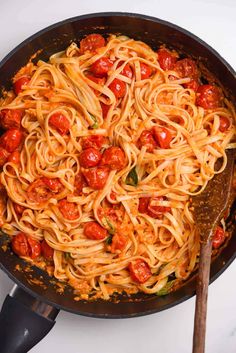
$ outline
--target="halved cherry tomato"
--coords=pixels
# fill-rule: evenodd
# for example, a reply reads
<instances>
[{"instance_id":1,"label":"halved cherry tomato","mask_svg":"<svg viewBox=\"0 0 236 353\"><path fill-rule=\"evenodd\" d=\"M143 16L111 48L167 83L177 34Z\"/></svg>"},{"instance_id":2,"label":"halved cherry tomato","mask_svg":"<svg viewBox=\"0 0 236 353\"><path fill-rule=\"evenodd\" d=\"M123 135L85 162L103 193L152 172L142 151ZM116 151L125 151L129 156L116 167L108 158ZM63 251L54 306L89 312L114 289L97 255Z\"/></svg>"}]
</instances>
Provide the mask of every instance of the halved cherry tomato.
<instances>
[{"instance_id":1,"label":"halved cherry tomato","mask_svg":"<svg viewBox=\"0 0 236 353\"><path fill-rule=\"evenodd\" d=\"M86 237L93 240L102 240L106 238L108 234L108 231L96 222L92 221L93 222L89 222L85 223L83 232Z\"/></svg>"},{"instance_id":2,"label":"halved cherry tomato","mask_svg":"<svg viewBox=\"0 0 236 353\"><path fill-rule=\"evenodd\" d=\"M155 205L156 202L163 201L164 199L164 198L160 196L161 197L154 197L150 199L147 209L147 213L150 217L155 218L159 218L166 212L170 212L171 208L166 206L163 206Z\"/></svg>"},{"instance_id":3,"label":"halved cherry tomato","mask_svg":"<svg viewBox=\"0 0 236 353\"><path fill-rule=\"evenodd\" d=\"M125 82L120 80L116 78L111 82L111 84L109 86L110 89L114 94L117 99L121 98L125 95L126 89L126 84Z\"/></svg>"},{"instance_id":4,"label":"halved cherry tomato","mask_svg":"<svg viewBox=\"0 0 236 353\"><path fill-rule=\"evenodd\" d=\"M52 260L53 258L54 252L53 247L52 249L44 239L41 243L42 255L46 260Z\"/></svg>"},{"instance_id":5,"label":"halved cherry tomato","mask_svg":"<svg viewBox=\"0 0 236 353\"><path fill-rule=\"evenodd\" d=\"M8 162L14 163L14 164L18 165L20 162L20 152L16 150L17 151L12 152L8 158Z\"/></svg>"},{"instance_id":6,"label":"halved cherry tomato","mask_svg":"<svg viewBox=\"0 0 236 353\"><path fill-rule=\"evenodd\" d=\"M152 71L151 67L146 64L142 62L140 63L141 79L142 80L146 79L150 77L152 73Z\"/></svg>"},{"instance_id":7,"label":"halved cherry tomato","mask_svg":"<svg viewBox=\"0 0 236 353\"><path fill-rule=\"evenodd\" d=\"M12 238L11 245L13 252L19 256L29 256L30 252L30 248L28 242L26 234L22 232L20 232Z\"/></svg>"},{"instance_id":8,"label":"halved cherry tomato","mask_svg":"<svg viewBox=\"0 0 236 353\"><path fill-rule=\"evenodd\" d=\"M99 34L92 34L88 35L83 39L80 42L80 51L82 54L86 52L87 51L94 51L97 49L105 46L105 40L103 36Z\"/></svg>"},{"instance_id":9,"label":"halved cherry tomato","mask_svg":"<svg viewBox=\"0 0 236 353\"><path fill-rule=\"evenodd\" d=\"M128 64L126 64L120 73L120 74L129 78L132 79L133 75L133 72L131 66ZM123 63L124 62L120 62L118 65L119 68Z\"/></svg>"},{"instance_id":10,"label":"halved cherry tomato","mask_svg":"<svg viewBox=\"0 0 236 353\"><path fill-rule=\"evenodd\" d=\"M41 246L40 242L34 239L29 236L27 238L30 250L30 252L29 256L33 259L35 259L41 255Z\"/></svg>"},{"instance_id":11,"label":"halved cherry tomato","mask_svg":"<svg viewBox=\"0 0 236 353\"><path fill-rule=\"evenodd\" d=\"M153 152L154 149L157 148L157 144L155 140L152 132L148 130L144 130L141 134L138 141L138 144L140 148L144 146L146 147L147 152Z\"/></svg>"},{"instance_id":12,"label":"halved cherry tomato","mask_svg":"<svg viewBox=\"0 0 236 353\"><path fill-rule=\"evenodd\" d=\"M220 247L224 242L226 237L225 234L224 230L219 225L216 229L216 230L213 236L212 243L213 248L216 249Z\"/></svg>"},{"instance_id":13,"label":"halved cherry tomato","mask_svg":"<svg viewBox=\"0 0 236 353\"><path fill-rule=\"evenodd\" d=\"M4 148L10 153L17 149L21 143L23 139L23 133L21 130L17 129L9 129L1 136L0 141L0 145Z\"/></svg>"},{"instance_id":14,"label":"halved cherry tomato","mask_svg":"<svg viewBox=\"0 0 236 353\"><path fill-rule=\"evenodd\" d=\"M153 131L154 137L159 146L163 149L167 149L170 148L170 143L172 140L172 135L170 131L167 128L163 127L155 126L154 128L153 126Z\"/></svg>"},{"instance_id":15,"label":"halved cherry tomato","mask_svg":"<svg viewBox=\"0 0 236 353\"><path fill-rule=\"evenodd\" d=\"M23 110L19 109L4 109L0 111L0 124L4 129L19 128L20 128L23 115Z\"/></svg>"},{"instance_id":16,"label":"halved cherry tomato","mask_svg":"<svg viewBox=\"0 0 236 353\"><path fill-rule=\"evenodd\" d=\"M117 251L115 250L120 250L122 251L125 247L127 243L127 239L124 235L116 233L112 238L111 248L111 252L114 253Z\"/></svg>"},{"instance_id":17,"label":"halved cherry tomato","mask_svg":"<svg viewBox=\"0 0 236 353\"><path fill-rule=\"evenodd\" d=\"M220 123L219 130L222 132L224 132L228 130L230 126L230 122L228 118L223 116L220 116Z\"/></svg>"},{"instance_id":18,"label":"halved cherry tomato","mask_svg":"<svg viewBox=\"0 0 236 353\"><path fill-rule=\"evenodd\" d=\"M126 160L124 151L119 147L112 146L105 150L102 157L101 162L100 164L103 166L108 166L112 169L117 170L123 169L126 163Z\"/></svg>"},{"instance_id":19,"label":"halved cherry tomato","mask_svg":"<svg viewBox=\"0 0 236 353\"><path fill-rule=\"evenodd\" d=\"M199 84L198 80L192 80L187 83L184 83L183 85L185 88L194 90L196 92L198 90Z\"/></svg>"},{"instance_id":20,"label":"halved cherry tomato","mask_svg":"<svg viewBox=\"0 0 236 353\"><path fill-rule=\"evenodd\" d=\"M113 64L113 63L110 59L106 57L102 57L93 63L90 69L91 71L95 76L102 77L106 76L108 72L111 68Z\"/></svg>"},{"instance_id":21,"label":"halved cherry tomato","mask_svg":"<svg viewBox=\"0 0 236 353\"><path fill-rule=\"evenodd\" d=\"M10 153L4 148L0 146L0 166L2 166L7 162L10 155Z\"/></svg>"},{"instance_id":22,"label":"halved cherry tomato","mask_svg":"<svg viewBox=\"0 0 236 353\"><path fill-rule=\"evenodd\" d=\"M94 148L100 149L103 145L105 142L105 137L101 135L90 135L92 136L85 137L80 140L81 145L83 149Z\"/></svg>"},{"instance_id":23,"label":"halved cherry tomato","mask_svg":"<svg viewBox=\"0 0 236 353\"><path fill-rule=\"evenodd\" d=\"M149 265L143 260L141 259L137 259L137 260L130 262L129 266L128 266L132 280L141 284L145 283L152 275Z\"/></svg>"},{"instance_id":24,"label":"halved cherry tomato","mask_svg":"<svg viewBox=\"0 0 236 353\"><path fill-rule=\"evenodd\" d=\"M27 190L27 196L30 201L38 203L46 202L47 201L52 197L53 193L50 188L46 185L42 179L43 178L40 178L31 183Z\"/></svg>"},{"instance_id":25,"label":"halved cherry tomato","mask_svg":"<svg viewBox=\"0 0 236 353\"><path fill-rule=\"evenodd\" d=\"M65 199L58 201L58 207L64 218L68 219L69 220L73 220L79 217L79 215L78 208L76 204L72 202L69 202Z\"/></svg>"},{"instance_id":26,"label":"halved cherry tomato","mask_svg":"<svg viewBox=\"0 0 236 353\"><path fill-rule=\"evenodd\" d=\"M141 213L147 213L148 206L150 201L150 197L141 197L143 198L139 198L138 212L139 211Z\"/></svg>"},{"instance_id":27,"label":"halved cherry tomato","mask_svg":"<svg viewBox=\"0 0 236 353\"><path fill-rule=\"evenodd\" d=\"M61 135L65 135L68 134L70 127L70 123L66 116L59 112L55 112L57 113L52 114L49 119L49 125L57 130Z\"/></svg>"},{"instance_id":28,"label":"halved cherry tomato","mask_svg":"<svg viewBox=\"0 0 236 353\"><path fill-rule=\"evenodd\" d=\"M85 168L87 168L94 167L98 165L102 157L102 155L99 151L98 149L91 147L82 151L79 156L80 165Z\"/></svg>"},{"instance_id":29,"label":"halved cherry tomato","mask_svg":"<svg viewBox=\"0 0 236 353\"><path fill-rule=\"evenodd\" d=\"M154 198L148 197L140 198L139 201L138 211L141 213L145 213L149 215L150 217L155 218L160 218L165 212L169 212L171 209L170 207L164 206L155 205L156 202L165 200L164 199L164 198L160 196L161 197L152 197Z\"/></svg>"},{"instance_id":30,"label":"halved cherry tomato","mask_svg":"<svg viewBox=\"0 0 236 353\"><path fill-rule=\"evenodd\" d=\"M20 205L16 203L14 203L14 208L16 213L21 216L26 208L25 207Z\"/></svg>"},{"instance_id":31,"label":"halved cherry tomato","mask_svg":"<svg viewBox=\"0 0 236 353\"><path fill-rule=\"evenodd\" d=\"M205 109L214 109L220 106L222 101L223 97L218 87L216 86L211 85L207 84L207 85L200 85L197 91L197 95L196 104L204 108Z\"/></svg>"},{"instance_id":32,"label":"halved cherry tomato","mask_svg":"<svg viewBox=\"0 0 236 353\"><path fill-rule=\"evenodd\" d=\"M60 183L60 179L56 178L52 178L42 177L41 179L46 186L52 191L56 193L61 192L63 188L63 186L61 182Z\"/></svg>"},{"instance_id":33,"label":"halved cherry tomato","mask_svg":"<svg viewBox=\"0 0 236 353\"><path fill-rule=\"evenodd\" d=\"M107 167L93 167L95 168L87 169L83 169L82 172L87 182L90 187L96 190L102 189L105 185L108 177L109 175L109 168Z\"/></svg>"},{"instance_id":34,"label":"halved cherry tomato","mask_svg":"<svg viewBox=\"0 0 236 353\"><path fill-rule=\"evenodd\" d=\"M110 105L105 104L102 102L100 102L101 108L102 108L103 118L105 119L106 118L110 108Z\"/></svg>"},{"instance_id":35,"label":"halved cherry tomato","mask_svg":"<svg viewBox=\"0 0 236 353\"><path fill-rule=\"evenodd\" d=\"M40 256L41 252L41 246L40 242L34 239L22 232L21 232L14 236L11 243L12 246L12 250L19 256L26 256L30 257L34 259Z\"/></svg>"},{"instance_id":36,"label":"halved cherry tomato","mask_svg":"<svg viewBox=\"0 0 236 353\"><path fill-rule=\"evenodd\" d=\"M174 69L178 74L180 78L188 77L191 78L195 79L198 78L199 74L199 72L195 61L189 58L184 58L186 59L178 60L176 63L174 67Z\"/></svg>"},{"instance_id":37,"label":"halved cherry tomato","mask_svg":"<svg viewBox=\"0 0 236 353\"><path fill-rule=\"evenodd\" d=\"M29 84L30 80L31 79L27 76L23 76L21 77L17 80L14 82L13 86L15 94L17 95L23 90L23 86L27 86Z\"/></svg>"},{"instance_id":38,"label":"halved cherry tomato","mask_svg":"<svg viewBox=\"0 0 236 353\"><path fill-rule=\"evenodd\" d=\"M158 61L160 65L161 68L166 71L167 70L171 70L173 69L175 64L177 60L177 56L173 53L167 49L165 48L161 48L157 51L158 55Z\"/></svg>"},{"instance_id":39,"label":"halved cherry tomato","mask_svg":"<svg viewBox=\"0 0 236 353\"><path fill-rule=\"evenodd\" d=\"M84 187L88 186L87 185L86 181L83 175L81 174L83 173L80 173L76 175L74 184L75 192L74 190L75 195L81 195L82 192Z\"/></svg>"}]
</instances>

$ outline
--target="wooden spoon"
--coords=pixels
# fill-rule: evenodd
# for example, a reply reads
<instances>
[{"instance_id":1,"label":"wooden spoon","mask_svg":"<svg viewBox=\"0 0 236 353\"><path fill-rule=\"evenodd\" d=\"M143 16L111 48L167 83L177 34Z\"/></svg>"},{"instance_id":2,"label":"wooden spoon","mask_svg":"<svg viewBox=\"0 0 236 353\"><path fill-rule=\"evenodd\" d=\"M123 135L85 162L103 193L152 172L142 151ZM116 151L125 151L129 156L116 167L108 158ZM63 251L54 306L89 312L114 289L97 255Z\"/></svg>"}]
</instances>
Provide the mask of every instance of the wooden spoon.
<instances>
[{"instance_id":1,"label":"wooden spoon","mask_svg":"<svg viewBox=\"0 0 236 353\"><path fill-rule=\"evenodd\" d=\"M193 340L193 353L204 353L205 349L206 318L207 310L207 300L211 259L212 241L212 237L216 227L222 218L224 213L230 205L234 164L235 151L233 150L226 151L228 160L225 170L220 174L216 174L213 179L209 181L208 185L202 193L193 197L192 204L194 208L194 217L201 241L200 249L199 268L197 280L194 327Z\"/></svg>"}]
</instances>

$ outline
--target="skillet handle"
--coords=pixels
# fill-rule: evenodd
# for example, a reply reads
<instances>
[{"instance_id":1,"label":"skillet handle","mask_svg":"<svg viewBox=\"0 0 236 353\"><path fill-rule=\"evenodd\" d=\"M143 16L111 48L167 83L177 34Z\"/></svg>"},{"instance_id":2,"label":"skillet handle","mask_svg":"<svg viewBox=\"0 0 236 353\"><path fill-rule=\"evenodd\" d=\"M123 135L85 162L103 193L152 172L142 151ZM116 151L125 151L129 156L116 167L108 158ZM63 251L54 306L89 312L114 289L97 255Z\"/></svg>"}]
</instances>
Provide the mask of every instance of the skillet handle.
<instances>
[{"instance_id":1,"label":"skillet handle","mask_svg":"<svg viewBox=\"0 0 236 353\"><path fill-rule=\"evenodd\" d=\"M45 337L55 324L55 319L59 312L59 310L36 299L17 286L15 286L10 295L7 296L3 304L0 316L0 349L1 353L26 353L42 339Z\"/></svg>"}]
</instances>

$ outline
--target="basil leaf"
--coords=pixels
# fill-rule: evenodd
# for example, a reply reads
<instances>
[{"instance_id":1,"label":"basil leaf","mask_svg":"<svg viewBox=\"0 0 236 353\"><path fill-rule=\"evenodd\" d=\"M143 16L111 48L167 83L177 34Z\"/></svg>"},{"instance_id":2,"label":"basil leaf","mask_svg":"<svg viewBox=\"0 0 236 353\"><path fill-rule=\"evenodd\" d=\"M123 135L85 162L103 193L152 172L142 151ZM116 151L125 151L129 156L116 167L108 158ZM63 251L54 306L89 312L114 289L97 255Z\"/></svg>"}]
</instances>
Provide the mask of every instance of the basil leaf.
<instances>
[{"instance_id":1,"label":"basil leaf","mask_svg":"<svg viewBox=\"0 0 236 353\"><path fill-rule=\"evenodd\" d=\"M71 256L69 252L65 252L64 255L64 256L67 261L72 258L71 257Z\"/></svg>"},{"instance_id":2,"label":"basil leaf","mask_svg":"<svg viewBox=\"0 0 236 353\"><path fill-rule=\"evenodd\" d=\"M170 291L175 281L176 280L172 280L172 281L167 282L165 286L155 294L159 295L157 296L162 296L167 295Z\"/></svg>"},{"instance_id":3,"label":"basil leaf","mask_svg":"<svg viewBox=\"0 0 236 353\"><path fill-rule=\"evenodd\" d=\"M107 229L107 225L109 227L108 231L110 235L114 235L115 231L115 227L113 225L109 220L107 217L104 217L106 224L103 222L103 223Z\"/></svg>"},{"instance_id":4,"label":"basil leaf","mask_svg":"<svg viewBox=\"0 0 236 353\"><path fill-rule=\"evenodd\" d=\"M109 235L106 239L106 243L107 245L111 245L112 241L113 235Z\"/></svg>"},{"instance_id":5,"label":"basil leaf","mask_svg":"<svg viewBox=\"0 0 236 353\"><path fill-rule=\"evenodd\" d=\"M126 178L126 184L129 185L133 186L137 186L138 182L138 177L135 167L133 167L129 173Z\"/></svg>"},{"instance_id":6,"label":"basil leaf","mask_svg":"<svg viewBox=\"0 0 236 353\"><path fill-rule=\"evenodd\" d=\"M96 118L95 116L94 118L94 116L90 114L90 117L93 119L94 123L91 127L94 129L100 128L99 127L98 122Z\"/></svg>"}]
</instances>

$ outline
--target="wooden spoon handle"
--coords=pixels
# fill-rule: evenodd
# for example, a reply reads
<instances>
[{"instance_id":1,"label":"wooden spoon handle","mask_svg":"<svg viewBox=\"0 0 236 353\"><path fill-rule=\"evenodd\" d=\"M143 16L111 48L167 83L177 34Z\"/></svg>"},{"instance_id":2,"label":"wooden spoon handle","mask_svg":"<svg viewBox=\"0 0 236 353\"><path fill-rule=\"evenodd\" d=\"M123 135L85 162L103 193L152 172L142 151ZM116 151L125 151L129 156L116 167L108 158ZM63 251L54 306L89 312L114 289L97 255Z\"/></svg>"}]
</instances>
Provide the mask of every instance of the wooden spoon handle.
<instances>
[{"instance_id":1,"label":"wooden spoon handle","mask_svg":"<svg viewBox=\"0 0 236 353\"><path fill-rule=\"evenodd\" d=\"M207 310L207 305L208 289L210 269L211 257L212 242L210 239L205 243L201 243L198 275L196 293L195 315L194 322L193 345L192 353L204 353L205 349L206 320Z\"/></svg>"}]
</instances>

